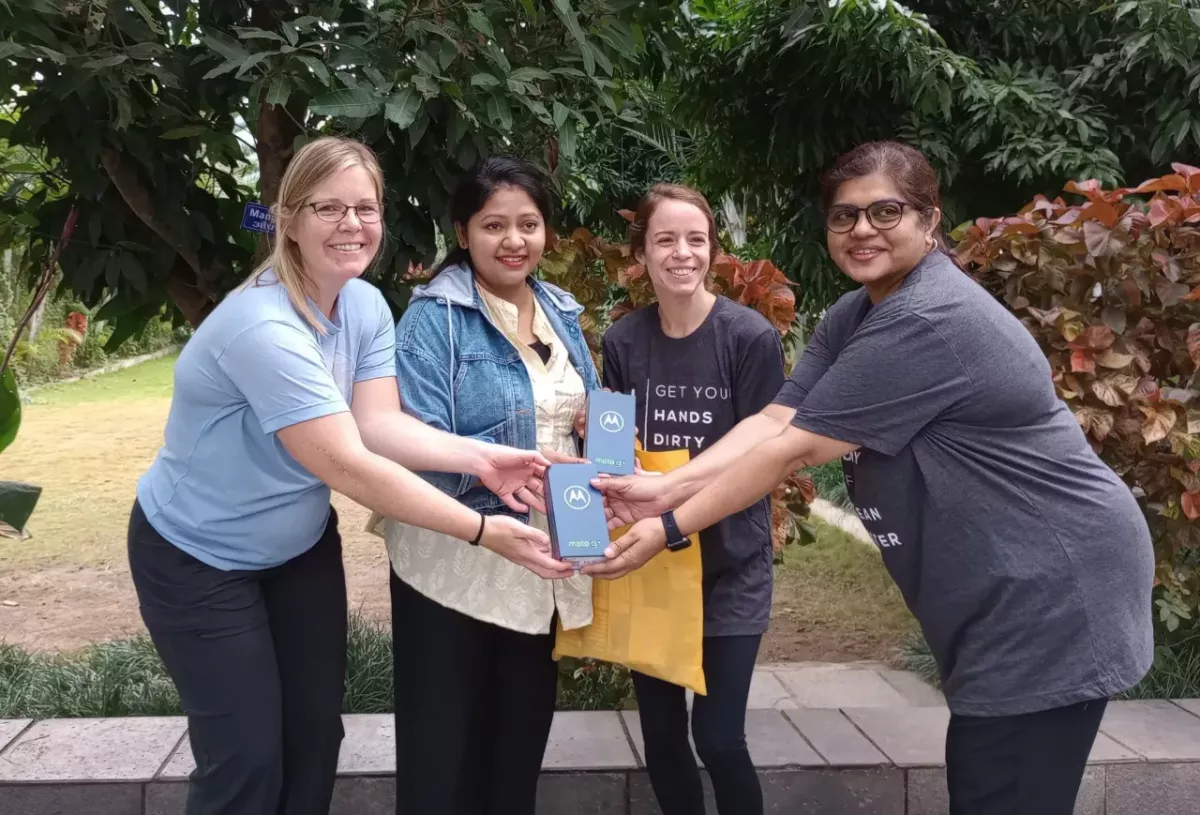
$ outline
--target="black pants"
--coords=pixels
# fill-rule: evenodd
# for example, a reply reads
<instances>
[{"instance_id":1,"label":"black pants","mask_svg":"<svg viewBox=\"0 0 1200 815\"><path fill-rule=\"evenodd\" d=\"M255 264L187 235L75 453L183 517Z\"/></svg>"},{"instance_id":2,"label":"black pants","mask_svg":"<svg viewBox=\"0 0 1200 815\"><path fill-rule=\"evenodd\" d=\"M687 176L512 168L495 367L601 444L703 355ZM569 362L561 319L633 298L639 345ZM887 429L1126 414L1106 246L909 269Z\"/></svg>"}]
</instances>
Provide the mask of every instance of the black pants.
<instances>
[{"instance_id":1,"label":"black pants","mask_svg":"<svg viewBox=\"0 0 1200 815\"><path fill-rule=\"evenodd\" d=\"M1106 706L1106 700L1097 700L1065 707L1016 716L988 718L952 715L947 735L946 756L951 815L1072 815L1083 773Z\"/></svg>"},{"instance_id":2,"label":"black pants","mask_svg":"<svg viewBox=\"0 0 1200 815\"><path fill-rule=\"evenodd\" d=\"M707 694L694 696L691 722L696 751L709 774L719 815L763 815L763 800L760 784L746 745L745 722L749 690L761 636L706 637L703 642L703 662ZM649 776L663 815L701 815L705 812L700 774L688 742L688 718L684 688L633 671Z\"/></svg>"},{"instance_id":3,"label":"black pants","mask_svg":"<svg viewBox=\"0 0 1200 815\"><path fill-rule=\"evenodd\" d=\"M187 815L325 815L329 810L343 730L341 716L346 659L347 599L336 514L332 514L323 536L309 551L278 567L260 571L220 571L197 560L159 536L136 503L129 523L128 548L131 571L145 625L178 690L188 719L190 740L197 767L190 780Z\"/></svg>"},{"instance_id":4,"label":"black pants","mask_svg":"<svg viewBox=\"0 0 1200 815\"><path fill-rule=\"evenodd\" d=\"M554 711L558 671L552 658L553 636L524 634L480 621L438 604L390 574L394 652L397 773L397 813L404 815L534 815L538 780Z\"/></svg>"}]
</instances>

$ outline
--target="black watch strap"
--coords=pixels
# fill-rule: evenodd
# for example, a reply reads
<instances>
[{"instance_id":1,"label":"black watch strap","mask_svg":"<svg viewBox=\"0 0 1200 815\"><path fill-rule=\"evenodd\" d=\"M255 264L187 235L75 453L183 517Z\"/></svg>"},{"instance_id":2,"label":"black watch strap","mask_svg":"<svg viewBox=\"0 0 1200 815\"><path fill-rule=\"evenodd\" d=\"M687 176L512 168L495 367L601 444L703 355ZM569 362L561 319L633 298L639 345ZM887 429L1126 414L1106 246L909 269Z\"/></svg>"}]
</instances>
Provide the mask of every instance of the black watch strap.
<instances>
[{"instance_id":1,"label":"black watch strap","mask_svg":"<svg viewBox=\"0 0 1200 815\"><path fill-rule=\"evenodd\" d=\"M687 548L691 543L690 539L686 536L682 535L678 527L672 510L662 513L661 518L666 535L666 548L670 551L676 551Z\"/></svg>"}]
</instances>

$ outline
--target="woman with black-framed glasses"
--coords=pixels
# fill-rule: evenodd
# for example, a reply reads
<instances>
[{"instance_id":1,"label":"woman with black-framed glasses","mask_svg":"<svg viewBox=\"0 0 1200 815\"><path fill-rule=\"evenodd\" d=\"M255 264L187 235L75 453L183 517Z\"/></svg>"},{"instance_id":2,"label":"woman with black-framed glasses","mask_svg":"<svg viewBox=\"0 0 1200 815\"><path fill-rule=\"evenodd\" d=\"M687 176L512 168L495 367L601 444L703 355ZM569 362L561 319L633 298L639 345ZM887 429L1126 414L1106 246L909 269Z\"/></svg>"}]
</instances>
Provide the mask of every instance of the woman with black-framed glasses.
<instances>
[{"instance_id":1,"label":"woman with black-framed glasses","mask_svg":"<svg viewBox=\"0 0 1200 815\"><path fill-rule=\"evenodd\" d=\"M1069 815L1109 697L1138 683L1152 662L1151 595L1154 560L1147 524L1131 491L1094 453L1068 406L1057 397L1046 357L1020 321L952 262L944 249L937 176L921 152L893 141L863 145L840 158L822 182L830 256L842 272L862 286L831 306L774 402L680 469L655 478L641 475L598 481L614 514L635 526L611 547L609 562L586 567L584 573L608 577L623 575L688 535L754 503L795 470L841 459L849 496L924 633L940 669L950 717L945 751L951 815Z\"/></svg>"},{"instance_id":2,"label":"woman with black-framed glasses","mask_svg":"<svg viewBox=\"0 0 1200 815\"><path fill-rule=\"evenodd\" d=\"M453 473L455 480L472 477L517 513L542 503L532 492L548 463L539 453L443 432L401 412L392 315L381 292L361 278L380 255L383 175L375 154L358 141L326 136L299 149L283 175L273 211L277 231L268 259L214 309L187 344L174 368L174 390L162 448L138 484L128 528L128 558L142 618L181 699L195 763L186 804L187 815L323 815L329 811L343 731L341 713L346 671L347 599L337 514L329 503L332 489L387 517L418 526L524 566L544 578L571 576L572 568L550 557L548 535L511 517L482 513L449 497L416 473Z\"/></svg>"}]
</instances>

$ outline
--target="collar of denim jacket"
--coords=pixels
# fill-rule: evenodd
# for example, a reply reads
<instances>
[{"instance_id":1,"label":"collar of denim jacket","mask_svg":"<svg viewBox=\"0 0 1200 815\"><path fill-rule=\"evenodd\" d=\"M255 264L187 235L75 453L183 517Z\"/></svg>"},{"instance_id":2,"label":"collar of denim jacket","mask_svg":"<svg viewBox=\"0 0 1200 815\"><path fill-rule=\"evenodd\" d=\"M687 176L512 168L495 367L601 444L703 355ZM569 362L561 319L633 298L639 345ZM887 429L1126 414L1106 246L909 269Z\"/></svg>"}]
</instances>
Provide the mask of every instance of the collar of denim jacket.
<instances>
[{"instance_id":1,"label":"collar of denim jacket","mask_svg":"<svg viewBox=\"0 0 1200 815\"><path fill-rule=\"evenodd\" d=\"M472 269L464 264L454 264L445 268L428 283L414 288L410 299L431 298L458 306L480 310ZM530 277L531 286L544 305L548 305L562 316L573 317L585 310L572 295L559 287Z\"/></svg>"}]
</instances>

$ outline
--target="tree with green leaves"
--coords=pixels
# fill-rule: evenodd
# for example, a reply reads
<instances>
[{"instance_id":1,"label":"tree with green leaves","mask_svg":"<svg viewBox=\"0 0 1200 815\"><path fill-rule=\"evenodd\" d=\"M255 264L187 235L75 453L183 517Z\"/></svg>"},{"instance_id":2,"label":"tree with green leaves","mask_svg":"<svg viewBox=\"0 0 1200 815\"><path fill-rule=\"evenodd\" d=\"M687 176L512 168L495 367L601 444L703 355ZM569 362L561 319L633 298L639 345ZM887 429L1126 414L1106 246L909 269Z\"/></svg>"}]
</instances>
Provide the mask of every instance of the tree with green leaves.
<instances>
[{"instance_id":1,"label":"tree with green leaves","mask_svg":"<svg viewBox=\"0 0 1200 815\"><path fill-rule=\"evenodd\" d=\"M166 305L181 319L197 326L231 286L249 272L261 239L240 227L246 202L272 203L284 169L297 147L319 133L353 133L380 154L388 186L386 216L390 245L374 281L402 308L409 265L433 259L454 177L481 156L499 150L531 158L560 178L574 158L580 133L608 121L638 122L638 109L621 91L620 78L634 68L652 73L672 44L677 8L672 0L326 0L319 2L224 0L0 0L0 104L14 115L0 124L0 137L45 158L45 164L5 190L0 215L22 218L30 231L30 267L44 264L72 206L78 211L79 230L61 254L63 284L89 305L107 301L97 317L117 323L110 345L123 341ZM36 195L24 192L33 181L42 186Z\"/></svg>"},{"instance_id":2,"label":"tree with green leaves","mask_svg":"<svg viewBox=\"0 0 1200 815\"><path fill-rule=\"evenodd\" d=\"M800 282L805 307L819 311L848 285L826 261L817 206L817 175L840 153L871 139L898 138L923 150L939 169L948 219L952 225L976 216L1013 211L1036 193L1055 194L1068 179L1094 179L1111 186L1159 174L1170 159L1196 165L1200 149L1200 0L1017 0L840 0L830 3L801 0L697 0L675 77L677 119L691 134L694 153L688 169L713 198L729 190L753 201L753 208L770 226L774 260Z\"/></svg>"}]
</instances>

